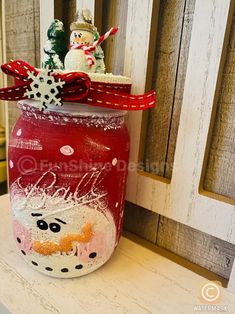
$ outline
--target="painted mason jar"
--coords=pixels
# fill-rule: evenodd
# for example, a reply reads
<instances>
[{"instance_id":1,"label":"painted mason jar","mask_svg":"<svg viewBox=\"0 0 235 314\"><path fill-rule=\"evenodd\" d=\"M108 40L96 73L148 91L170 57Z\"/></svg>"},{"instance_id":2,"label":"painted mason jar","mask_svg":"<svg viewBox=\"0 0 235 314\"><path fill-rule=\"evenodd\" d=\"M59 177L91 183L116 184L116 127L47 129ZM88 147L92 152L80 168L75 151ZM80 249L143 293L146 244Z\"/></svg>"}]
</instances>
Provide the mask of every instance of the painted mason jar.
<instances>
[{"instance_id":1,"label":"painted mason jar","mask_svg":"<svg viewBox=\"0 0 235 314\"><path fill-rule=\"evenodd\" d=\"M129 137L124 121L125 112L70 103L64 103L64 107L49 106L47 110L42 112L37 109L37 102L32 100L23 100L18 103L22 113L15 125L10 138L9 147L9 171L13 232L16 243L24 259L35 269L50 276L66 278L80 276L96 270L110 258L119 240L123 219L124 201L129 151Z\"/></svg>"}]
</instances>

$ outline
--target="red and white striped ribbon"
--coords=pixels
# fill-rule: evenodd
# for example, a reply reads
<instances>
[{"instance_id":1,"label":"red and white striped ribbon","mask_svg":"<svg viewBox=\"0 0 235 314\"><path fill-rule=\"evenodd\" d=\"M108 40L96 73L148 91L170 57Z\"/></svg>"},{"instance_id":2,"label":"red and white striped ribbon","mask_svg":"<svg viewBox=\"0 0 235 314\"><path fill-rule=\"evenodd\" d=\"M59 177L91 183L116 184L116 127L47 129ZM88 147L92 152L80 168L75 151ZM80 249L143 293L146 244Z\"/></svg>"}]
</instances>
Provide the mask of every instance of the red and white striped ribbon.
<instances>
[{"instance_id":1,"label":"red and white striped ribbon","mask_svg":"<svg viewBox=\"0 0 235 314\"><path fill-rule=\"evenodd\" d=\"M119 28L112 27L109 31L107 31L104 35L100 36L100 38L95 42L94 43L91 47L95 47L95 48L99 45L111 35L115 35L119 29Z\"/></svg>"},{"instance_id":2,"label":"red and white striped ribbon","mask_svg":"<svg viewBox=\"0 0 235 314\"><path fill-rule=\"evenodd\" d=\"M94 61L92 57L91 56L89 51L84 50L85 57L87 61L88 66L90 66L94 65Z\"/></svg>"}]
</instances>

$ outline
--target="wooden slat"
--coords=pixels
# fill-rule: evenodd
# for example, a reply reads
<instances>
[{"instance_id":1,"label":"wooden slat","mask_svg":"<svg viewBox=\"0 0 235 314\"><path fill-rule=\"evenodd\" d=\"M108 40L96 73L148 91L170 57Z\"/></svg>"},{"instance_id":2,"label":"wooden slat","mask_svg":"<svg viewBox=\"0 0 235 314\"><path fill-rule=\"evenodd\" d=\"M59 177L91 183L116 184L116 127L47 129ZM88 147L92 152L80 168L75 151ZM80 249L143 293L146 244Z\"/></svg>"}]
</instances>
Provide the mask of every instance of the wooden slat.
<instances>
[{"instance_id":1,"label":"wooden slat","mask_svg":"<svg viewBox=\"0 0 235 314\"><path fill-rule=\"evenodd\" d=\"M223 72L223 76L218 103L216 105L217 111L212 133L212 140L209 153L209 157L207 167L205 178L204 187L206 190L227 196L235 199L235 123L235 73L234 68L235 46L235 11L234 13L232 27L231 29L225 66Z\"/></svg>"},{"instance_id":2,"label":"wooden slat","mask_svg":"<svg viewBox=\"0 0 235 314\"><path fill-rule=\"evenodd\" d=\"M127 202L126 203L124 214L124 229L137 235L144 239L145 239L155 244L157 235L159 215L153 212L149 211L134 204Z\"/></svg>"},{"instance_id":3,"label":"wooden slat","mask_svg":"<svg viewBox=\"0 0 235 314\"><path fill-rule=\"evenodd\" d=\"M166 164L169 137L171 129L172 117L172 112L175 105L181 106L181 101L177 104L175 103L177 78L179 71L179 57L183 41L182 35L184 30L184 17L186 12L185 5L190 1L182 0L176 1L160 1L160 7L157 46L155 58L154 75L154 79L156 83L157 95L158 98L157 107L151 111L149 115L148 128L146 142L145 162L151 165L150 172L164 177L166 168L172 169L172 160L167 161L171 164ZM186 66L182 71L186 72ZM187 63L187 55L185 59Z\"/></svg>"},{"instance_id":4,"label":"wooden slat","mask_svg":"<svg viewBox=\"0 0 235 314\"><path fill-rule=\"evenodd\" d=\"M40 65L39 64L39 52L37 48L39 47L40 43L39 37L40 33L39 24L39 2L36 0L31 1L23 0L20 2L16 0L7 0L5 3L6 32L6 40L7 60L11 59L20 58L36 66Z\"/></svg>"},{"instance_id":5,"label":"wooden slat","mask_svg":"<svg viewBox=\"0 0 235 314\"><path fill-rule=\"evenodd\" d=\"M14 0L5 0L6 42L6 58L8 62L11 59L21 59L35 66L39 66L40 62L40 40L39 17L39 1L35 0L30 1L24 0L20 1ZM19 115L19 111L16 106L15 102L8 102L8 110L9 128L11 129L16 120ZM9 84L13 83L9 81Z\"/></svg>"},{"instance_id":6,"label":"wooden slat","mask_svg":"<svg viewBox=\"0 0 235 314\"><path fill-rule=\"evenodd\" d=\"M76 4L77 6L76 0L68 0L64 1L62 0L62 11L59 16L58 13L59 12L55 10L55 14L56 14L55 18L61 19L64 25L67 41L68 46L69 44L69 40L71 31L70 30L70 24L74 21L76 13Z\"/></svg>"},{"instance_id":7,"label":"wooden slat","mask_svg":"<svg viewBox=\"0 0 235 314\"><path fill-rule=\"evenodd\" d=\"M199 265L227 279L229 278L234 260L235 252L235 245L226 242L179 223L162 216L160 218L157 241L157 245L185 258L190 261Z\"/></svg>"},{"instance_id":8,"label":"wooden slat","mask_svg":"<svg viewBox=\"0 0 235 314\"><path fill-rule=\"evenodd\" d=\"M77 0L76 3L77 3L76 6L77 10L81 10L81 9L85 8L89 9L92 13L94 16L95 8L95 0Z\"/></svg>"},{"instance_id":9,"label":"wooden slat","mask_svg":"<svg viewBox=\"0 0 235 314\"><path fill-rule=\"evenodd\" d=\"M58 0L54 0L54 19L58 19L63 22L63 14L64 8L63 4L71 1Z\"/></svg>"},{"instance_id":10,"label":"wooden slat","mask_svg":"<svg viewBox=\"0 0 235 314\"><path fill-rule=\"evenodd\" d=\"M102 28L103 18L103 9L106 10L106 8L103 4L103 0L95 0L95 9L94 20L95 26L96 26L98 31L101 32Z\"/></svg>"},{"instance_id":11,"label":"wooden slat","mask_svg":"<svg viewBox=\"0 0 235 314\"><path fill-rule=\"evenodd\" d=\"M122 75L124 68L124 57L125 51L126 33L127 13L128 1L122 0L105 0L103 6L104 7L103 14L103 18L102 33L104 33L113 26L119 26L120 28L117 34L104 42L103 47L105 55L105 63L107 72L111 72L114 74Z\"/></svg>"},{"instance_id":12,"label":"wooden slat","mask_svg":"<svg viewBox=\"0 0 235 314\"><path fill-rule=\"evenodd\" d=\"M54 0L40 0L40 32L41 54L41 61L42 59L43 54L44 55L43 47L47 39L47 31L50 25L54 19Z\"/></svg>"},{"instance_id":13,"label":"wooden slat","mask_svg":"<svg viewBox=\"0 0 235 314\"><path fill-rule=\"evenodd\" d=\"M195 0L187 0L185 6L183 21L181 37L181 41L179 50L177 76L175 84L174 98L173 103L169 133L169 137L167 146L166 163L164 174L165 178L171 178L174 159L175 149L178 130L182 102L184 89L184 85L186 73L191 34L193 22L193 18L195 5Z\"/></svg>"},{"instance_id":14,"label":"wooden slat","mask_svg":"<svg viewBox=\"0 0 235 314\"><path fill-rule=\"evenodd\" d=\"M134 1L132 0L128 2L127 24L126 29L125 61L124 66L124 74L132 78L133 83L132 88L132 93L144 93L147 79L148 57L150 33L151 27L152 17L153 1L151 0L146 1L144 6L142 0ZM130 162L137 165L139 152L142 117L142 112L130 112L128 115L128 126L131 139ZM137 171L130 171L128 176L127 193L127 199L136 204L137 175Z\"/></svg>"}]
</instances>

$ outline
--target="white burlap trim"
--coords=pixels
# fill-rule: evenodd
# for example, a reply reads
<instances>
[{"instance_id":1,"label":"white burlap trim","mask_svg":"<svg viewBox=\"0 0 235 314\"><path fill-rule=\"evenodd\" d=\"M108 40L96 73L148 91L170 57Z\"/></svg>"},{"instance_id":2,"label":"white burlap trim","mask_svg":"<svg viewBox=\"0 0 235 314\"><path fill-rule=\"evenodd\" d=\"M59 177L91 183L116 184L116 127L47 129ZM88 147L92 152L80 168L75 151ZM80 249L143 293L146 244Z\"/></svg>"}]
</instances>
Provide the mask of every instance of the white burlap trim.
<instances>
[{"instance_id":1,"label":"white burlap trim","mask_svg":"<svg viewBox=\"0 0 235 314\"><path fill-rule=\"evenodd\" d=\"M114 75L111 73L105 73L107 74L99 73L87 73L92 81L97 82L113 83L122 84L131 84L131 79L125 76L118 75Z\"/></svg>"}]
</instances>

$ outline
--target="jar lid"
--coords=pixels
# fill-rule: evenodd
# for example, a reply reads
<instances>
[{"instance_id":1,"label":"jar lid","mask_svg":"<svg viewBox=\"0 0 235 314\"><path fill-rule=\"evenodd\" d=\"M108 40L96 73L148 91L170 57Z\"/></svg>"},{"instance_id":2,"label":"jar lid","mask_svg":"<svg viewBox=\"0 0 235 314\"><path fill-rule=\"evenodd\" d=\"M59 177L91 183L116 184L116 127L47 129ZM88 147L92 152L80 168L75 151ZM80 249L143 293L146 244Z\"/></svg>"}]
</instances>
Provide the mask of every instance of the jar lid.
<instances>
[{"instance_id":1,"label":"jar lid","mask_svg":"<svg viewBox=\"0 0 235 314\"><path fill-rule=\"evenodd\" d=\"M94 106L89 105L81 103L63 102L63 106L56 106L52 104L47 105L47 108L43 110L44 115L45 114L52 114L53 112L57 113L66 114L64 115L69 114L70 116L91 117L117 117L125 116L128 112L124 110L119 110L102 107ZM38 108L38 101L25 99L27 100L22 100L18 102L20 108L24 110L24 105L35 108Z\"/></svg>"}]
</instances>

